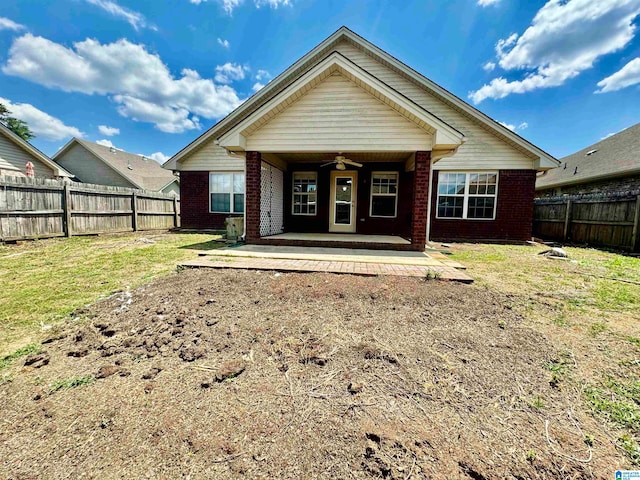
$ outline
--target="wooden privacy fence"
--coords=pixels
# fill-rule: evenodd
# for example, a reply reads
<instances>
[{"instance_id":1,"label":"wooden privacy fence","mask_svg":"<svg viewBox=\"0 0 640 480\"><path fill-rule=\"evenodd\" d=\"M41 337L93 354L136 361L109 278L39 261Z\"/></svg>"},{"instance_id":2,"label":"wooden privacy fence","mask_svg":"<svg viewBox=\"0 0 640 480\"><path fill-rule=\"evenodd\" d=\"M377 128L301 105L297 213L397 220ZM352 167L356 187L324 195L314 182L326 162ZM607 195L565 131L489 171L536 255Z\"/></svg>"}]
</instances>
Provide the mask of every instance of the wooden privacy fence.
<instances>
[{"instance_id":1,"label":"wooden privacy fence","mask_svg":"<svg viewBox=\"0 0 640 480\"><path fill-rule=\"evenodd\" d=\"M588 244L615 248L638 252L640 248L639 230L640 216L640 195L592 195L538 198L535 203L533 232L535 236L545 239Z\"/></svg>"},{"instance_id":2,"label":"wooden privacy fence","mask_svg":"<svg viewBox=\"0 0 640 480\"><path fill-rule=\"evenodd\" d=\"M36 178L0 177L0 241L41 238L113 232L121 232L172 228L179 226L179 200L172 195L128 188L79 183Z\"/></svg>"}]
</instances>

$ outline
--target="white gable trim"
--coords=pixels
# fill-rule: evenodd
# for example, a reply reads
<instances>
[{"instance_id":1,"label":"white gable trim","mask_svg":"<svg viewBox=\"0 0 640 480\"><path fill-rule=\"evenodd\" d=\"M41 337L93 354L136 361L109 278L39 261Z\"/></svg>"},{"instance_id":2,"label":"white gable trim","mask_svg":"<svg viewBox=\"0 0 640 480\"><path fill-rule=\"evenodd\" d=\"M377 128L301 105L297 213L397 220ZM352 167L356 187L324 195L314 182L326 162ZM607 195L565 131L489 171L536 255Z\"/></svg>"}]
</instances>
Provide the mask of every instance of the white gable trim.
<instances>
[{"instance_id":1,"label":"white gable trim","mask_svg":"<svg viewBox=\"0 0 640 480\"><path fill-rule=\"evenodd\" d=\"M336 71L379 98L390 107L408 120L420 127L430 134L434 136L434 148L455 148L465 141L464 135L432 114L358 66L338 52L333 52L290 85L228 131L218 139L219 145L231 151L244 151L246 146L246 136L265 123Z\"/></svg>"}]
</instances>

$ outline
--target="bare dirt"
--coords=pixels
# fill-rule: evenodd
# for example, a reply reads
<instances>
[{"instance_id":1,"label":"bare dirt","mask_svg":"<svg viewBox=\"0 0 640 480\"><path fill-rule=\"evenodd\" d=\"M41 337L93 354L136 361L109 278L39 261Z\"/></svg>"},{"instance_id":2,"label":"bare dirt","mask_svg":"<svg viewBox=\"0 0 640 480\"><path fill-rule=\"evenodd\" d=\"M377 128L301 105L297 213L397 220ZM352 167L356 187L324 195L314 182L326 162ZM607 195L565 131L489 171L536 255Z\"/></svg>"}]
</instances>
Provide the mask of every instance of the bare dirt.
<instances>
[{"instance_id":1,"label":"bare dirt","mask_svg":"<svg viewBox=\"0 0 640 480\"><path fill-rule=\"evenodd\" d=\"M275 274L266 272L189 270L129 292L122 292L80 311L42 344L40 356L23 358L10 368L13 378L0 385L0 479L115 478L360 478L565 479L612 478L612 471L625 464L606 428L585 412L578 392L552 377L547 366L566 358L545 337L526 326L514 306L518 299L479 287L413 279L321 274Z\"/></svg>"}]
</instances>

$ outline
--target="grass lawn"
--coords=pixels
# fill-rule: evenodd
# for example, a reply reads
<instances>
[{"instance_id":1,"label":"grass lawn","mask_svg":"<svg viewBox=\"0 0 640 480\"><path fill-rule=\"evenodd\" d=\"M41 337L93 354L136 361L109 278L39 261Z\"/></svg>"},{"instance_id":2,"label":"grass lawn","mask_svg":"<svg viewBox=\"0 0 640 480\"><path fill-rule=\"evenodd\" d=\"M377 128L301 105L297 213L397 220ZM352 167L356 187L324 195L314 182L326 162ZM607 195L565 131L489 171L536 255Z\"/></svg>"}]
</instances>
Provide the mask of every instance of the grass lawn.
<instances>
[{"instance_id":1,"label":"grass lawn","mask_svg":"<svg viewBox=\"0 0 640 480\"><path fill-rule=\"evenodd\" d=\"M0 244L0 276L3 280L0 296L0 357L36 340L43 327L59 320L78 308L119 290L137 287L175 269L177 262L196 257L195 248L201 249L216 248L219 244L212 241L213 235L141 232L129 234L73 237L69 239L53 239L25 242L19 245Z\"/></svg>"}]
</instances>

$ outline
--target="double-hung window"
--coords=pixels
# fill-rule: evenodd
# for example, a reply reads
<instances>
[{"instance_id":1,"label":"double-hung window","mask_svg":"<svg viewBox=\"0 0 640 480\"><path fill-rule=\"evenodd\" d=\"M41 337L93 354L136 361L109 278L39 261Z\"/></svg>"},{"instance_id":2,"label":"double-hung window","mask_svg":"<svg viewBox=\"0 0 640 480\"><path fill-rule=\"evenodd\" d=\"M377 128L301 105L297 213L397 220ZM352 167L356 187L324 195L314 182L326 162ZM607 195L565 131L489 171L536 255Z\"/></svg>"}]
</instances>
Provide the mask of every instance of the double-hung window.
<instances>
[{"instance_id":1,"label":"double-hung window","mask_svg":"<svg viewBox=\"0 0 640 480\"><path fill-rule=\"evenodd\" d=\"M373 172L372 175L371 185L370 214L371 217L384 217L391 218L396 217L397 213L398 183L398 173L394 172Z\"/></svg>"},{"instance_id":2,"label":"double-hung window","mask_svg":"<svg viewBox=\"0 0 640 480\"><path fill-rule=\"evenodd\" d=\"M440 171L438 180L437 218L482 219L495 219L495 215L497 199L497 190L498 176L497 172L446 172Z\"/></svg>"},{"instance_id":3,"label":"double-hung window","mask_svg":"<svg viewBox=\"0 0 640 480\"><path fill-rule=\"evenodd\" d=\"M210 212L215 213L244 213L245 193L245 177L244 173L238 172L229 172L227 173L210 173L209 179L210 201Z\"/></svg>"},{"instance_id":4,"label":"double-hung window","mask_svg":"<svg viewBox=\"0 0 640 480\"><path fill-rule=\"evenodd\" d=\"M293 172L293 190L292 213L295 215L316 215L317 209L317 173L313 172Z\"/></svg>"}]
</instances>

